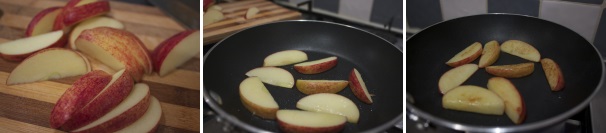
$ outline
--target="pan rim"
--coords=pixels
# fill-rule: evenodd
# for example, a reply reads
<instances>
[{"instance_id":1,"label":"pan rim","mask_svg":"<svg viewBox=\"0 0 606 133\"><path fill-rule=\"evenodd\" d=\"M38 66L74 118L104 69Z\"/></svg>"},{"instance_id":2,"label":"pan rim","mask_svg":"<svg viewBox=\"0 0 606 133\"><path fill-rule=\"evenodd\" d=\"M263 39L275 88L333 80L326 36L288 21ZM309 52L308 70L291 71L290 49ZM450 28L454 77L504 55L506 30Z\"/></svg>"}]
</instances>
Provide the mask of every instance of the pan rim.
<instances>
[{"instance_id":1,"label":"pan rim","mask_svg":"<svg viewBox=\"0 0 606 133\"><path fill-rule=\"evenodd\" d=\"M406 100L406 105L407 115L416 115L429 121L429 123L435 123L452 129L464 131L479 132L514 132L534 130L543 128L548 126L553 125L558 122L561 122L577 113L584 108L588 106L591 101L594 97L599 92L602 87L604 81L605 73L605 66L603 58L601 54L593 44L585 38L583 37L585 41L589 43L594 50L598 55L601 62L601 67L602 73L600 77L600 80L594 91L584 100L580 103L569 110L554 117L549 118L541 121L530 123L522 125L506 126L480 126L468 124L460 124L456 122L444 119L434 116L419 109ZM509 13L488 13L484 14L473 15L451 19L434 24L422 29L422 30L408 38L407 41L409 40L419 33L423 32L427 29L435 26L442 23L447 22L454 20L462 19L470 17L487 16L497 15L508 16L515 16L524 17L541 20L550 23L555 24L571 31L575 33L580 36L580 35L567 27L551 21L532 16L526 15L517 14ZM408 91L406 96L409 96Z\"/></svg>"},{"instance_id":2,"label":"pan rim","mask_svg":"<svg viewBox=\"0 0 606 133\"><path fill-rule=\"evenodd\" d=\"M208 104L213 111L217 113L219 117L223 118L239 127L252 132L272 132L257 127L249 124L240 120L236 117L228 113L221 108L220 105L217 105L217 101L211 97L212 96L208 94L212 91L206 89L202 82L202 90L204 102ZM392 48L399 50L403 55L403 49L400 49L392 43L381 37L368 31L349 25L332 22L327 21L311 20L283 20L285 21L280 21L263 24L247 28L236 32L230 35L218 42L204 55L202 68L204 65L204 63L212 51L224 41L229 38L241 32L262 26L279 23L305 22L331 24L348 28L354 29L369 34L378 38L388 43ZM389 121L378 126L370 129L366 131L360 131L363 132L380 132L385 130L391 127L395 127L396 123L403 122L403 112L397 116Z\"/></svg>"}]
</instances>

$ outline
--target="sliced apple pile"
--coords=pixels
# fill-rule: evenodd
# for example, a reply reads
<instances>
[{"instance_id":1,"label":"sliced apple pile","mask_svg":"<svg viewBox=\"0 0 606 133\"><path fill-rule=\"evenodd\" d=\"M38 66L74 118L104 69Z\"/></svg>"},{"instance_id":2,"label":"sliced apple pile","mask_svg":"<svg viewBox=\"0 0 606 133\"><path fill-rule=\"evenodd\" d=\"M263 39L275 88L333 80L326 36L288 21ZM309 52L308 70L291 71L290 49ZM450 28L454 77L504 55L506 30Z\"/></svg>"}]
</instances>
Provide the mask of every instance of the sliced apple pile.
<instances>
[{"instance_id":1,"label":"sliced apple pile","mask_svg":"<svg viewBox=\"0 0 606 133\"><path fill-rule=\"evenodd\" d=\"M357 123L359 118L359 111L357 107L351 100L346 97L337 94L327 93L319 93L317 94L309 95L299 100L296 105L297 108L308 111L326 113L340 115L346 117L348 122L353 123Z\"/></svg>"},{"instance_id":2,"label":"sliced apple pile","mask_svg":"<svg viewBox=\"0 0 606 133\"><path fill-rule=\"evenodd\" d=\"M518 40L508 40L503 43L500 48L502 52L508 53L515 56L521 57L521 58L535 62L539 62L541 58L539 51L536 48L529 44L525 42Z\"/></svg>"},{"instance_id":3,"label":"sliced apple pile","mask_svg":"<svg viewBox=\"0 0 606 133\"><path fill-rule=\"evenodd\" d=\"M493 77L488 80L488 84L487 85L488 89L492 91L498 95L504 102L506 115L516 124L519 124L523 122L525 118L526 114L526 108L523 99L520 94L519 92L513 84L508 80L504 78L500 77Z\"/></svg>"},{"instance_id":4,"label":"sliced apple pile","mask_svg":"<svg viewBox=\"0 0 606 133\"><path fill-rule=\"evenodd\" d=\"M486 72L493 75L501 77L510 78L518 78L530 75L534 72L534 63L521 63L519 64L504 65L494 66L489 66L485 68Z\"/></svg>"},{"instance_id":5,"label":"sliced apple pile","mask_svg":"<svg viewBox=\"0 0 606 133\"><path fill-rule=\"evenodd\" d=\"M241 82L240 87L239 85L240 98L245 107L253 114L265 119L275 119L277 110L278 111L279 107L277 103L264 85L258 77L249 77Z\"/></svg>"},{"instance_id":6,"label":"sliced apple pile","mask_svg":"<svg viewBox=\"0 0 606 133\"><path fill-rule=\"evenodd\" d=\"M306 62L301 63L297 64L294 65L294 69L303 74L316 74L321 73L327 71L337 65L337 57L333 56L331 57L325 58L323 59Z\"/></svg>"},{"instance_id":7,"label":"sliced apple pile","mask_svg":"<svg viewBox=\"0 0 606 133\"><path fill-rule=\"evenodd\" d=\"M68 44L72 49L76 50L76 48L75 41L83 30L90 29L98 27L109 27L119 29L124 29L124 25L120 22L117 20L107 17L96 17L94 18L88 19L80 23L70 32Z\"/></svg>"},{"instance_id":8,"label":"sliced apple pile","mask_svg":"<svg viewBox=\"0 0 606 133\"><path fill-rule=\"evenodd\" d=\"M258 67L260 68L256 68L249 71L244 75L246 75L250 77L259 77L261 81L268 84L286 88L292 88L294 85L294 78L291 73L281 68L275 67Z\"/></svg>"},{"instance_id":9,"label":"sliced apple pile","mask_svg":"<svg viewBox=\"0 0 606 133\"><path fill-rule=\"evenodd\" d=\"M199 30L191 30L179 33L171 37L163 42L158 46L154 50L151 55L153 60L153 68L161 77L172 71L192 58L200 52L200 34Z\"/></svg>"},{"instance_id":10,"label":"sliced apple pile","mask_svg":"<svg viewBox=\"0 0 606 133\"><path fill-rule=\"evenodd\" d=\"M478 86L468 85L463 85L465 86L460 86L453 89L447 92L442 98L442 104L444 108L449 109L461 111L471 112L484 114L495 115L502 115L504 111L505 106L503 101L498 95L493 92L486 89Z\"/></svg>"},{"instance_id":11,"label":"sliced apple pile","mask_svg":"<svg viewBox=\"0 0 606 133\"><path fill-rule=\"evenodd\" d=\"M482 44L478 42L475 42L458 53L456 55L446 62L446 64L452 67L455 67L463 65L471 62L478 58L482 53Z\"/></svg>"},{"instance_id":12,"label":"sliced apple pile","mask_svg":"<svg viewBox=\"0 0 606 133\"><path fill-rule=\"evenodd\" d=\"M48 49L42 50L34 54L25 60L12 70L6 82L7 85L12 85L17 84L34 82L39 81L43 81L53 79L58 79L66 77L70 77L74 76L83 75L90 71L91 71L91 66L88 60L80 54L74 51L69 50L61 48L52 48Z\"/></svg>"},{"instance_id":13,"label":"sliced apple pile","mask_svg":"<svg viewBox=\"0 0 606 133\"><path fill-rule=\"evenodd\" d=\"M288 65L296 63L305 61L308 59L307 54L301 51L297 50L284 50L286 51L282 51L274 53L268 56L264 59L264 65L262 66L281 66Z\"/></svg>"},{"instance_id":14,"label":"sliced apple pile","mask_svg":"<svg viewBox=\"0 0 606 133\"><path fill-rule=\"evenodd\" d=\"M361 74L359 73L357 69L354 68L350 73L349 80L350 87L352 91L357 98L363 102L368 104L372 104L373 102L373 101L370 94L369 93L365 83L362 78Z\"/></svg>"},{"instance_id":15,"label":"sliced apple pile","mask_svg":"<svg viewBox=\"0 0 606 133\"><path fill-rule=\"evenodd\" d=\"M295 133L302 133L306 132L311 133L330 133L337 132L341 131L344 127L346 123L346 117L338 115L325 113L312 112L308 111L290 110L278 110L277 113L277 118L278 124L282 131L286 132Z\"/></svg>"},{"instance_id":16,"label":"sliced apple pile","mask_svg":"<svg viewBox=\"0 0 606 133\"><path fill-rule=\"evenodd\" d=\"M564 88L565 83L564 78L564 76L559 66L556 62L549 58L545 58L540 60L541 64L546 76L547 80L552 91L559 91Z\"/></svg>"},{"instance_id":17,"label":"sliced apple pile","mask_svg":"<svg viewBox=\"0 0 606 133\"><path fill-rule=\"evenodd\" d=\"M444 94L454 88L459 86L474 74L478 69L478 65L474 64L468 64L457 67L456 67L448 71L441 76L438 83L439 89L442 94Z\"/></svg>"},{"instance_id":18,"label":"sliced apple pile","mask_svg":"<svg viewBox=\"0 0 606 133\"><path fill-rule=\"evenodd\" d=\"M11 41L0 44L0 53L4 59L11 61L21 61L23 60L32 54L43 49L51 47L58 43L61 43L61 39L63 35L63 31L59 30L60 31L56 31L42 34L36 36L32 36Z\"/></svg>"},{"instance_id":19,"label":"sliced apple pile","mask_svg":"<svg viewBox=\"0 0 606 133\"><path fill-rule=\"evenodd\" d=\"M25 36L28 37L50 32L54 30L61 30L59 29L54 29L55 18L56 19L58 15L58 14L62 12L62 7L51 7L41 11L32 18L26 29Z\"/></svg>"},{"instance_id":20,"label":"sliced apple pile","mask_svg":"<svg viewBox=\"0 0 606 133\"><path fill-rule=\"evenodd\" d=\"M500 53L500 47L498 42L493 40L485 44L484 48L482 52L482 56L480 57L479 64L479 68L484 68L491 65L496 62L496 61L499 57Z\"/></svg>"},{"instance_id":21,"label":"sliced apple pile","mask_svg":"<svg viewBox=\"0 0 606 133\"><path fill-rule=\"evenodd\" d=\"M344 80L297 80L296 82L296 86L299 91L307 95L319 93L336 93L342 90L347 86L349 82Z\"/></svg>"}]
</instances>

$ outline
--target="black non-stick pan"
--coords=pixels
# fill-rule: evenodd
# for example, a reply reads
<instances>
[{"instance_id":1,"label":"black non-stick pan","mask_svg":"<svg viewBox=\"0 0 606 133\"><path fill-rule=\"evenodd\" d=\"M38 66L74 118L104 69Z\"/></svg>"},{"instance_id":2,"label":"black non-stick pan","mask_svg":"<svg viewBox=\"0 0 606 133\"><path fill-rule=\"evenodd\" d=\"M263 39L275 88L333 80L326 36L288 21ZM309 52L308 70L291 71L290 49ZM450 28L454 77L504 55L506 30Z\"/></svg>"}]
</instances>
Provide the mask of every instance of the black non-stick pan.
<instances>
[{"instance_id":1,"label":"black non-stick pan","mask_svg":"<svg viewBox=\"0 0 606 133\"><path fill-rule=\"evenodd\" d=\"M374 104L367 104L363 103L355 97L349 87L337 93L350 99L357 105L360 112L360 118L357 124L348 123L345 127L344 132L359 132L363 131L378 132L392 126L397 122L402 120L403 106L402 51L386 41L372 34L349 26L319 21L284 21L258 26L238 32L220 42L205 54L203 64L203 85L204 99L218 114L236 125L249 131L256 132L265 131L278 132L279 128L276 121L263 119L254 115L245 108L240 100L238 85L247 77L245 73L250 70L262 66L264 58L273 53L284 50L301 50L307 53L310 61L331 56L338 56L338 65L325 73L310 75L306 75L296 72L291 65L280 67L289 71L297 79L314 79L347 80L349 72L354 68L358 69L366 83L370 93L374 94L373 98ZM298 91L295 87L288 89L265 84L281 109L296 109L296 102L306 95Z\"/></svg>"},{"instance_id":2,"label":"black non-stick pan","mask_svg":"<svg viewBox=\"0 0 606 133\"><path fill-rule=\"evenodd\" d=\"M537 18L517 15L499 14L487 14L458 18L440 23L425 29L407 40L407 62L407 94L411 100L407 102L407 110L428 120L432 123L458 130L487 132L492 131L528 131L538 129L558 123L570 117L585 108L602 84L603 72L604 68L601 56L594 46L577 33L558 24ZM519 40L529 43L539 50L542 58L551 58L559 64L564 75L565 85L563 90L556 92L551 91L540 63L535 63L534 73L526 77L510 79L519 91L525 103L527 116L525 121L521 125L516 125L505 115L486 115L443 109L441 100L442 96L438 88L438 81L441 75L452 68L444 63L460 51L475 42L486 43L492 40L496 40L500 43L512 39ZM483 69L479 69L462 85L475 85L485 87L489 78L493 77ZM503 65L530 62L524 59L502 52L494 65ZM477 64L479 59L471 63Z\"/></svg>"}]
</instances>

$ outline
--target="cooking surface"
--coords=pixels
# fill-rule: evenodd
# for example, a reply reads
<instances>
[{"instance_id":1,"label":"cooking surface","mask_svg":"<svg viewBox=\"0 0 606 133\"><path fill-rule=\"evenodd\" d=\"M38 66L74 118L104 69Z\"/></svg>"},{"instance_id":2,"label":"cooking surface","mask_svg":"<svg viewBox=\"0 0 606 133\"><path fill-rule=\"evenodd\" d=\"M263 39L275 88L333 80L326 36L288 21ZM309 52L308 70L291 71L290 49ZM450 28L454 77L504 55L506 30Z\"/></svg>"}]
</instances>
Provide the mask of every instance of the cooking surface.
<instances>
[{"instance_id":1,"label":"cooking surface","mask_svg":"<svg viewBox=\"0 0 606 133\"><path fill-rule=\"evenodd\" d=\"M55 103L79 76L57 80L7 86L5 82L8 76L18 63L0 60L0 106L0 132L62 132L49 127L49 116ZM200 110L200 68L200 60L198 56L193 58L174 72L160 78L156 73L145 76L143 82L149 85L151 94L160 100L163 113L157 132L199 132ZM171 36L185 29L176 22L156 8L113 1L110 1L111 10L109 16L121 21L125 26L127 30L139 37L149 50L153 50L161 42ZM0 8L5 13L0 20L0 43L24 37L25 29L34 15L45 8L65 5L66 0L0 0ZM98 68L103 65L94 62L94 67Z\"/></svg>"}]
</instances>

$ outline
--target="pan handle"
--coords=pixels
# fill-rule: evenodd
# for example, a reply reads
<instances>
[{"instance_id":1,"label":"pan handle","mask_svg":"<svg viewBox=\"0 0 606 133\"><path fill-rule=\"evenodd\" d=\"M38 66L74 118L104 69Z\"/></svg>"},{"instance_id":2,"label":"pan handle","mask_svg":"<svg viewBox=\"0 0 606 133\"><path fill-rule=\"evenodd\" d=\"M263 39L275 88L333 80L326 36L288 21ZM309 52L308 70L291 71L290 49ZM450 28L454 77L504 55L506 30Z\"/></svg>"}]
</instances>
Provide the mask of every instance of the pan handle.
<instances>
[{"instance_id":1,"label":"pan handle","mask_svg":"<svg viewBox=\"0 0 606 133\"><path fill-rule=\"evenodd\" d=\"M430 129L435 130L434 126L432 126L431 122L428 120L422 118L412 112L407 109L406 111L407 123L414 123L416 128L419 130L424 131L425 131ZM406 98L407 102L412 103L414 103L414 98L408 93L406 93Z\"/></svg>"}]
</instances>

